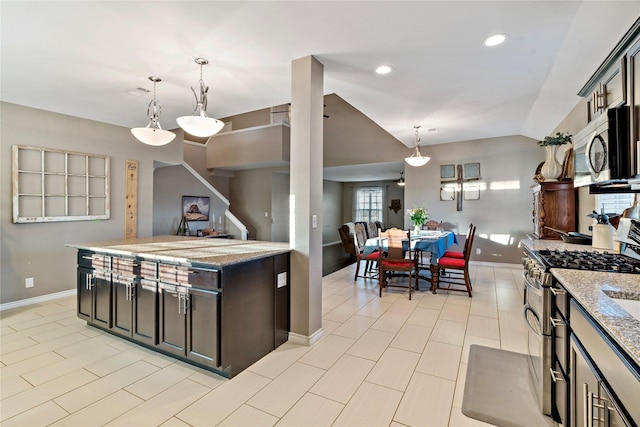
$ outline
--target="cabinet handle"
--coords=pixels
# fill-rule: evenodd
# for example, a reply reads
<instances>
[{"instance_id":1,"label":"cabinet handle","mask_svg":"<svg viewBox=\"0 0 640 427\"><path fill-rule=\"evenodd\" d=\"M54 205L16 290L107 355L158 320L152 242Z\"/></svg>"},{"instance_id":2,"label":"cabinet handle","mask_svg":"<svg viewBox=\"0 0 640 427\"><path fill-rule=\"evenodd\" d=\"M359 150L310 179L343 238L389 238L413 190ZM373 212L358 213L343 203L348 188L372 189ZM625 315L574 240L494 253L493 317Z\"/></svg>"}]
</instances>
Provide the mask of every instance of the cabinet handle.
<instances>
[{"instance_id":1,"label":"cabinet handle","mask_svg":"<svg viewBox=\"0 0 640 427\"><path fill-rule=\"evenodd\" d=\"M550 322L553 327L565 326L564 321L563 323L562 319L558 319L551 317L550 318Z\"/></svg>"},{"instance_id":2,"label":"cabinet handle","mask_svg":"<svg viewBox=\"0 0 640 427\"><path fill-rule=\"evenodd\" d=\"M186 314L188 309L190 308L190 295L187 293L185 293L183 298L184 304L183 306L184 310L184 314Z\"/></svg>"},{"instance_id":3,"label":"cabinet handle","mask_svg":"<svg viewBox=\"0 0 640 427\"><path fill-rule=\"evenodd\" d=\"M585 383L583 383L583 427L593 427L592 413L592 409L591 404L589 397L590 393L588 391L588 385Z\"/></svg>"},{"instance_id":4,"label":"cabinet handle","mask_svg":"<svg viewBox=\"0 0 640 427\"><path fill-rule=\"evenodd\" d=\"M564 382L565 381L564 378L561 373L550 368L551 377L554 383L560 382Z\"/></svg>"},{"instance_id":5,"label":"cabinet handle","mask_svg":"<svg viewBox=\"0 0 640 427\"><path fill-rule=\"evenodd\" d=\"M87 290L91 290L93 285L93 278L94 278L93 274L87 274L86 279L86 288Z\"/></svg>"},{"instance_id":6,"label":"cabinet handle","mask_svg":"<svg viewBox=\"0 0 640 427\"><path fill-rule=\"evenodd\" d=\"M555 296L564 295L567 293L563 290L558 288L552 287L550 289L551 293Z\"/></svg>"}]
</instances>

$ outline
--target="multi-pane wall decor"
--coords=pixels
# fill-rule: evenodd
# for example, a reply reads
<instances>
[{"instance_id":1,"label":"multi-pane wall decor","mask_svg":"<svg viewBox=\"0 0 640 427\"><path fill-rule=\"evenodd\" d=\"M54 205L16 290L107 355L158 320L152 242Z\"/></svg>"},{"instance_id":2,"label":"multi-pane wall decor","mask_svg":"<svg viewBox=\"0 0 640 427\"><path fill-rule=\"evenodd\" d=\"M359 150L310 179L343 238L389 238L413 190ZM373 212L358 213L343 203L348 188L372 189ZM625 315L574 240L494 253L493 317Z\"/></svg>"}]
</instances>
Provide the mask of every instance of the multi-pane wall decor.
<instances>
[{"instance_id":1,"label":"multi-pane wall decor","mask_svg":"<svg viewBox=\"0 0 640 427\"><path fill-rule=\"evenodd\" d=\"M13 223L93 220L109 219L110 215L109 178L110 158L106 156L27 146L13 145Z\"/></svg>"}]
</instances>

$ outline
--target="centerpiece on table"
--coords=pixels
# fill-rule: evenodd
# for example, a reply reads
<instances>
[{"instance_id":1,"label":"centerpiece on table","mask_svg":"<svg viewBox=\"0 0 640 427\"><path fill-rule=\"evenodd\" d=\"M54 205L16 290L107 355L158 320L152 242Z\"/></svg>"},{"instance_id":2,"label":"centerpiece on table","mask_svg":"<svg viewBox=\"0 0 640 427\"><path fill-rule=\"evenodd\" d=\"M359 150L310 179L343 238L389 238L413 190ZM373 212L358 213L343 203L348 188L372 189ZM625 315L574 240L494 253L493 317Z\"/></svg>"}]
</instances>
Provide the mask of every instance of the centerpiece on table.
<instances>
[{"instance_id":1,"label":"centerpiece on table","mask_svg":"<svg viewBox=\"0 0 640 427\"><path fill-rule=\"evenodd\" d=\"M410 219L414 226L414 233L419 234L422 227L426 222L429 218L428 211L423 207L417 207L412 209L407 209L407 212L410 217Z\"/></svg>"},{"instance_id":2,"label":"centerpiece on table","mask_svg":"<svg viewBox=\"0 0 640 427\"><path fill-rule=\"evenodd\" d=\"M546 151L547 157L540 171L546 181L556 181L562 172L562 166L556 157L557 150L562 145L568 144L572 142L571 137L573 136L568 133L566 134L558 132L555 136L546 136L543 141L538 141L538 145L544 147Z\"/></svg>"}]
</instances>

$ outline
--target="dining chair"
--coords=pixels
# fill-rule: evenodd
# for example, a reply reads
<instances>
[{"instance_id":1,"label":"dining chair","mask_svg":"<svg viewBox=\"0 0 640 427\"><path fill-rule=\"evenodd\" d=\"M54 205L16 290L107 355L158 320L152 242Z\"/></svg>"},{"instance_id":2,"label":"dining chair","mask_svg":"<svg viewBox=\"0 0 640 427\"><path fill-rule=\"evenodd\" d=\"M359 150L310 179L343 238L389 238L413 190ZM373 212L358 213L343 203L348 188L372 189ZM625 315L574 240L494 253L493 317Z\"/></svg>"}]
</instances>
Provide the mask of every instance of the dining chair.
<instances>
[{"instance_id":1,"label":"dining chair","mask_svg":"<svg viewBox=\"0 0 640 427\"><path fill-rule=\"evenodd\" d=\"M438 227L440 223L438 221L432 220L430 220L423 224L423 225L422 229L431 230L437 230Z\"/></svg>"},{"instance_id":2,"label":"dining chair","mask_svg":"<svg viewBox=\"0 0 640 427\"><path fill-rule=\"evenodd\" d=\"M472 286L469 273L469 259L473 243L473 237L475 233L475 225L472 230L470 238L465 243L464 258L456 258L443 256L438 261L438 270L437 285L433 290L434 295L438 289L452 291L467 292L469 297L472 297ZM446 284L449 286L441 286L441 284Z\"/></svg>"},{"instance_id":3,"label":"dining chair","mask_svg":"<svg viewBox=\"0 0 640 427\"><path fill-rule=\"evenodd\" d=\"M460 258L460 259L464 258L465 254L473 240L475 233L475 226L471 223L469 226L466 236L463 251L451 251L447 250L443 255L444 257L455 258Z\"/></svg>"},{"instance_id":4,"label":"dining chair","mask_svg":"<svg viewBox=\"0 0 640 427\"><path fill-rule=\"evenodd\" d=\"M378 227L375 222L369 222L368 225L368 236L369 238L373 238L378 236Z\"/></svg>"},{"instance_id":5,"label":"dining chair","mask_svg":"<svg viewBox=\"0 0 640 427\"><path fill-rule=\"evenodd\" d=\"M381 243L379 243L378 263L379 295L381 298L383 287L391 286L394 287L406 287L406 285L399 283L389 283L387 275L388 272L408 272L408 278L409 300L412 300L412 295L413 285L412 281L414 274L416 278L416 289L419 283L418 270L418 263L417 252L411 249L410 243L407 251L403 247L403 240L407 239L411 242L411 232L407 232L395 228L391 228L383 233L387 238L387 249L385 257ZM382 242L381 238L378 242Z\"/></svg>"},{"instance_id":6,"label":"dining chair","mask_svg":"<svg viewBox=\"0 0 640 427\"><path fill-rule=\"evenodd\" d=\"M374 265L377 265L380 257L378 253L378 249L371 253L365 256L363 253L366 241L366 238L362 241L362 233L355 232L353 237L356 255L356 269L354 279L356 281L358 277L365 278L376 278L377 268L374 271ZM361 261L365 260L365 267L362 275L359 275Z\"/></svg>"}]
</instances>

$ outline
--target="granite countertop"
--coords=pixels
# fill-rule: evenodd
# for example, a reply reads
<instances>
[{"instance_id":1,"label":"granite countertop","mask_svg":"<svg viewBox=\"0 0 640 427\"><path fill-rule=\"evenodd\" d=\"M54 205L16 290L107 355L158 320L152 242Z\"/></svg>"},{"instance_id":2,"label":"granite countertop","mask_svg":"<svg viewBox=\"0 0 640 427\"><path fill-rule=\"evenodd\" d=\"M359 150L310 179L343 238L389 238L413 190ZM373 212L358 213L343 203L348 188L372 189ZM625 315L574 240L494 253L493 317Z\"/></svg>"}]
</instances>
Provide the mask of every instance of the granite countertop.
<instances>
[{"instance_id":1,"label":"granite countertop","mask_svg":"<svg viewBox=\"0 0 640 427\"><path fill-rule=\"evenodd\" d=\"M284 253L290 252L290 248L288 243L247 240L221 239L216 239L181 236L154 236L140 238L66 244L66 246L80 249L125 256L139 256L146 259L183 264L203 264L218 268Z\"/></svg>"},{"instance_id":2,"label":"granite countertop","mask_svg":"<svg viewBox=\"0 0 640 427\"><path fill-rule=\"evenodd\" d=\"M603 251L599 249L595 249L590 245L586 245L566 243L562 240L554 240L524 239L520 241L520 245L524 245L531 249L535 251L547 249L551 250L568 251L576 251L599 252Z\"/></svg>"},{"instance_id":3,"label":"granite countertop","mask_svg":"<svg viewBox=\"0 0 640 427\"><path fill-rule=\"evenodd\" d=\"M640 320L636 319L606 293L628 299L640 300L640 276L632 274L612 273L562 269L551 269L552 273L581 305L606 332L615 339L618 343L636 363L640 367Z\"/></svg>"}]
</instances>

